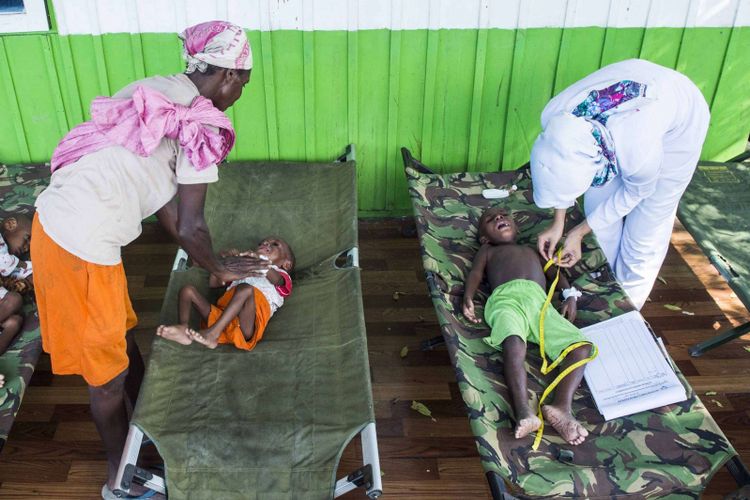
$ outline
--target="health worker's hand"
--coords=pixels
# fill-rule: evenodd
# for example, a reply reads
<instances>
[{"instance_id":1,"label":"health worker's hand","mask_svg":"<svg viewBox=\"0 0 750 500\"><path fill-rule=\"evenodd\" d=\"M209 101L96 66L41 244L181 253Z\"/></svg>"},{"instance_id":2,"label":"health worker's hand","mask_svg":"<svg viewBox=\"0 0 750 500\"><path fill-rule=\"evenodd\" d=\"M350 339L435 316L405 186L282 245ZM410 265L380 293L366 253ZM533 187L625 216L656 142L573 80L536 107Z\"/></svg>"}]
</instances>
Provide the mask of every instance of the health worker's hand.
<instances>
[{"instance_id":1,"label":"health worker's hand","mask_svg":"<svg viewBox=\"0 0 750 500\"><path fill-rule=\"evenodd\" d=\"M562 237L563 229L563 225L554 223L553 223L539 234L537 244L538 250L544 259L548 261L554 257L555 251L559 242Z\"/></svg>"}]
</instances>

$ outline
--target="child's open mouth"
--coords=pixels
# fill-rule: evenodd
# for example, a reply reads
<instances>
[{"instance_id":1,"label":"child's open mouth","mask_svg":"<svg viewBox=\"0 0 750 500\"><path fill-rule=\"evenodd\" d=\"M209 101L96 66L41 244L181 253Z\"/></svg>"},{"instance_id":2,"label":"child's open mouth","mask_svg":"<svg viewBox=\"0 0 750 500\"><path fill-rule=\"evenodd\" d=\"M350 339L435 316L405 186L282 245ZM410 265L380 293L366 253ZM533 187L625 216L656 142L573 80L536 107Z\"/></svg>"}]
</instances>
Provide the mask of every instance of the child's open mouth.
<instances>
[{"instance_id":1,"label":"child's open mouth","mask_svg":"<svg viewBox=\"0 0 750 500\"><path fill-rule=\"evenodd\" d=\"M500 221L495 228L499 230L510 227L510 225L508 222L504 221Z\"/></svg>"}]
</instances>

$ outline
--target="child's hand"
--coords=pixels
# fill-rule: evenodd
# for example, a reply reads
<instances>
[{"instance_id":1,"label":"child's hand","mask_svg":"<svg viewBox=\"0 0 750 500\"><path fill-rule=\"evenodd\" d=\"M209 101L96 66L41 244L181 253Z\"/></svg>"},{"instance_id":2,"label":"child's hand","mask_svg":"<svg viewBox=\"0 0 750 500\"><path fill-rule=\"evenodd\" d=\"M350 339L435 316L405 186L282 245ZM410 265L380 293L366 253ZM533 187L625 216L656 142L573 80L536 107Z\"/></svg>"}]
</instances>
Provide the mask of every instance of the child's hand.
<instances>
[{"instance_id":1,"label":"child's hand","mask_svg":"<svg viewBox=\"0 0 750 500\"><path fill-rule=\"evenodd\" d=\"M564 301L561 308L561 314L572 323L574 322L577 314L577 302L575 297L570 297Z\"/></svg>"},{"instance_id":2,"label":"child's hand","mask_svg":"<svg viewBox=\"0 0 750 500\"><path fill-rule=\"evenodd\" d=\"M476 318L475 314L475 310L473 300L465 298L463 304L463 314L470 322L475 323L480 323L480 319Z\"/></svg>"},{"instance_id":3,"label":"child's hand","mask_svg":"<svg viewBox=\"0 0 750 500\"><path fill-rule=\"evenodd\" d=\"M218 256L222 258L230 256L239 256L240 254L239 250L235 249L236 248L232 248L230 249L224 250L218 253Z\"/></svg>"}]
</instances>

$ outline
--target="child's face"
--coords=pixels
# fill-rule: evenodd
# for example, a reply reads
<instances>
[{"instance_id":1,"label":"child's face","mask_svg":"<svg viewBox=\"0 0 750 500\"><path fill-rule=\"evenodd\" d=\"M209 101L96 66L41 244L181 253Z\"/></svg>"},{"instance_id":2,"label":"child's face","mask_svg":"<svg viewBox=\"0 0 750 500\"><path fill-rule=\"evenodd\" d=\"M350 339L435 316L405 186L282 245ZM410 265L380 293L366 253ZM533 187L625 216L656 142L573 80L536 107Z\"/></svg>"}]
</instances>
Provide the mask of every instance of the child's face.
<instances>
[{"instance_id":1,"label":"child's face","mask_svg":"<svg viewBox=\"0 0 750 500\"><path fill-rule=\"evenodd\" d=\"M26 254L29 252L31 233L31 226L30 221L24 217L8 217L2 222L3 238L7 244L9 253L18 256Z\"/></svg>"},{"instance_id":2,"label":"child's face","mask_svg":"<svg viewBox=\"0 0 750 500\"><path fill-rule=\"evenodd\" d=\"M517 228L512 216L507 210L499 208L491 208L484 212L480 220L479 230L481 243L499 244L515 242L517 234Z\"/></svg>"},{"instance_id":3,"label":"child's face","mask_svg":"<svg viewBox=\"0 0 750 500\"><path fill-rule=\"evenodd\" d=\"M287 268L291 264L289 256L291 252L287 243L282 239L273 237L269 237L260 242L256 250L257 254L266 256L269 260L273 264L288 270Z\"/></svg>"}]
</instances>

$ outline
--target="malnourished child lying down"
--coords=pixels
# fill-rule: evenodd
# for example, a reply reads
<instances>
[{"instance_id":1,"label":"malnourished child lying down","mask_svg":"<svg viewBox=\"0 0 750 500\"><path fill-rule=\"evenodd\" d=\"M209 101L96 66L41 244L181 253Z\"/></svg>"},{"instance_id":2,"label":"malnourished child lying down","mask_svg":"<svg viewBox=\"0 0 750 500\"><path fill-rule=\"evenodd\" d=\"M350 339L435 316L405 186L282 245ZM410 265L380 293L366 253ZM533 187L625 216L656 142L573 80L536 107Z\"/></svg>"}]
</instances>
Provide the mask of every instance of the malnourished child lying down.
<instances>
[{"instance_id":1,"label":"malnourished child lying down","mask_svg":"<svg viewBox=\"0 0 750 500\"><path fill-rule=\"evenodd\" d=\"M255 251L240 252L236 250L229 250L221 255L246 255L258 257L268 261L268 269L261 275L248 277L231 282L216 304L212 304L192 285L183 286L179 293L178 324L169 326L161 325L157 330L158 336L186 345L195 341L213 349L219 344L232 344L240 349L252 350L262 338L267 323L276 310L283 305L285 297L289 296L292 290L292 283L289 273L293 270L295 258L290 246L282 239L274 237L268 237L261 242ZM188 327L191 312L193 308L197 310L206 326L199 332ZM221 287L226 285L212 274L209 279L210 287Z\"/></svg>"},{"instance_id":2,"label":"malnourished child lying down","mask_svg":"<svg viewBox=\"0 0 750 500\"><path fill-rule=\"evenodd\" d=\"M517 228L511 214L500 208L490 208L480 217L478 232L481 245L474 259L471 271L466 281L463 303L463 315L475 324L481 321L475 315L473 298L486 272L492 292L484 308L484 316L492 335L484 339L489 345L503 352L504 375L512 397L516 420L515 437L519 439L541 428L542 422L529 403L525 365L527 340L537 344L543 343L543 372L547 372L545 355L552 360L549 371L559 365L562 374L570 367L569 373L558 377L550 386L549 391L558 381L553 402L541 408L542 415L569 444L579 445L589 433L572 415L571 404L574 393L581 381L584 370L583 364L592 358L592 345L572 323L576 314L576 299L580 292L570 287L566 277L560 274L559 281L563 290L564 301L561 310L568 320L552 308L545 306L547 299L545 291L548 279L554 279L555 273L550 270L545 277L544 263L536 250L516 243ZM540 339L540 317L544 307L544 334Z\"/></svg>"}]
</instances>

